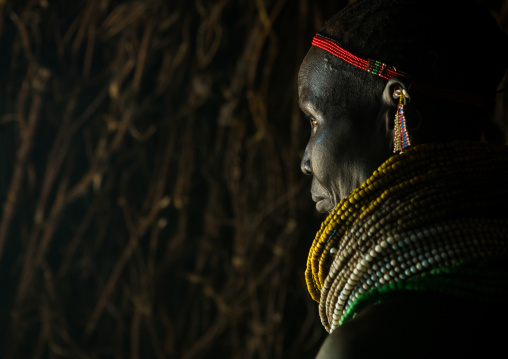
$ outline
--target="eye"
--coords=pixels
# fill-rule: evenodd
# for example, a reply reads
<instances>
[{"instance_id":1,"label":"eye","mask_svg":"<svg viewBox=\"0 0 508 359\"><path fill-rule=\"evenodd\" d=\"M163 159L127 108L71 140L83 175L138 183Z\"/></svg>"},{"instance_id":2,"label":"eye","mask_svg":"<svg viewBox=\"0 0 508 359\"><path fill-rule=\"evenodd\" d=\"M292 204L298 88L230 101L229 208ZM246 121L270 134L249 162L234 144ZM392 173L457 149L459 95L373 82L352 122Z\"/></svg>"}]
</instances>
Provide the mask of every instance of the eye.
<instances>
[{"instance_id":1,"label":"eye","mask_svg":"<svg viewBox=\"0 0 508 359\"><path fill-rule=\"evenodd\" d=\"M313 128L316 126L317 126L318 123L316 119L312 117L310 117L308 118L312 129Z\"/></svg>"}]
</instances>

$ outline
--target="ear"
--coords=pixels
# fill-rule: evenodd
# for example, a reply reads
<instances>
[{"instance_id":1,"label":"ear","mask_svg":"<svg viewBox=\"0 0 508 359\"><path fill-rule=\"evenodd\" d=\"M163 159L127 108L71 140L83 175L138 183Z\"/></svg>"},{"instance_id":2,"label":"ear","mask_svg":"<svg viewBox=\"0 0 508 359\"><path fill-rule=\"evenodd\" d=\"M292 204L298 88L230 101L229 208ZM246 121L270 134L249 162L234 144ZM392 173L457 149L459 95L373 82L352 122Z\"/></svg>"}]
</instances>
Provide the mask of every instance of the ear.
<instances>
[{"instance_id":1,"label":"ear","mask_svg":"<svg viewBox=\"0 0 508 359\"><path fill-rule=\"evenodd\" d=\"M402 77L396 76L390 79L386 84L382 96L382 100L385 110L386 108L385 119L385 125L387 131L392 131L394 126L394 120L400 96L400 94L404 91L407 95L407 91L409 86L408 80Z\"/></svg>"}]
</instances>

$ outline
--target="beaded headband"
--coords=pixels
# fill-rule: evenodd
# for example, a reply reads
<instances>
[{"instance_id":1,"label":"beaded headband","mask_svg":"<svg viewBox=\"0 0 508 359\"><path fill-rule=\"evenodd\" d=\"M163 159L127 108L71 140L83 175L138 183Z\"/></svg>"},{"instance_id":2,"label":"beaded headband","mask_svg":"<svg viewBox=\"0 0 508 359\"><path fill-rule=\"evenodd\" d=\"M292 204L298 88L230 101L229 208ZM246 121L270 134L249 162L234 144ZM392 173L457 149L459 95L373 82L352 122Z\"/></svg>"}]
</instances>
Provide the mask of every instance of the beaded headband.
<instances>
[{"instance_id":1,"label":"beaded headband","mask_svg":"<svg viewBox=\"0 0 508 359\"><path fill-rule=\"evenodd\" d=\"M475 95L459 90L436 86L414 79L409 75L399 71L392 67L380 61L372 59L366 59L356 56L339 45L337 41L319 33L313 38L312 45L322 49L350 64L356 67L371 73L387 80L395 76L403 77L412 81L411 86L416 89L427 94L449 100L482 108L485 106L486 102L485 98L481 96Z\"/></svg>"}]
</instances>

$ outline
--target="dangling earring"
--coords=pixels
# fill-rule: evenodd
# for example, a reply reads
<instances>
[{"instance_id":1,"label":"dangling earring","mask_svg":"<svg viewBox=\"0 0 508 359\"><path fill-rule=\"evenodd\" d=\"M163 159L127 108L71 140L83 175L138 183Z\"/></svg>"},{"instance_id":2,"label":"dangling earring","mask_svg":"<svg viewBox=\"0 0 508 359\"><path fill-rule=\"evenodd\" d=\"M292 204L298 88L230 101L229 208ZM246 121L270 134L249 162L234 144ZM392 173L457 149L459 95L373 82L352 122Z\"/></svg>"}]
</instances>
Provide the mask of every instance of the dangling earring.
<instances>
[{"instance_id":1,"label":"dangling earring","mask_svg":"<svg viewBox=\"0 0 508 359\"><path fill-rule=\"evenodd\" d=\"M399 90L398 89L394 91L394 96L399 98L395 119L394 129L395 133L394 138L394 153L403 152L411 146L409 136L407 131L406 120L404 112L404 106L406 102L410 98L408 93L405 89Z\"/></svg>"}]
</instances>

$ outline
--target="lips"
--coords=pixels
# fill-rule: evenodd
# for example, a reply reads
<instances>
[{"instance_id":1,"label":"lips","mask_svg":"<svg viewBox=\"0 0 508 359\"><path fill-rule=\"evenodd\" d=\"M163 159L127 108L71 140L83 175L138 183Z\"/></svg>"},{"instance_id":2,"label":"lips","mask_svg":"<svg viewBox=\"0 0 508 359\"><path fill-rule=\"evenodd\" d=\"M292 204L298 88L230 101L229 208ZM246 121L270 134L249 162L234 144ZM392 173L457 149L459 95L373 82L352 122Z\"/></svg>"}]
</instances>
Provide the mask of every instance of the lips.
<instances>
[{"instance_id":1,"label":"lips","mask_svg":"<svg viewBox=\"0 0 508 359\"><path fill-rule=\"evenodd\" d=\"M321 213L326 213L330 212L331 208L330 209L331 205L330 202L327 198L314 195L313 193L312 195L312 199L315 203L316 201L316 210Z\"/></svg>"}]
</instances>

